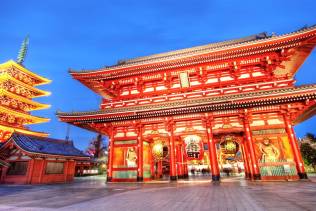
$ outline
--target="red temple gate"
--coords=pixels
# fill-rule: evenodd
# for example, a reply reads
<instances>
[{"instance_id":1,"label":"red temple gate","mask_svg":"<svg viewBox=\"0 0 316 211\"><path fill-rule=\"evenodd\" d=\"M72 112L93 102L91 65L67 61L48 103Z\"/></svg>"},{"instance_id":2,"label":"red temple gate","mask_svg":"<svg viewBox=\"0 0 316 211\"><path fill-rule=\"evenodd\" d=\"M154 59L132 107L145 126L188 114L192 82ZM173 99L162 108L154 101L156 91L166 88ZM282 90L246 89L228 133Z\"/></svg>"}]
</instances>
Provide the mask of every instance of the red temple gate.
<instances>
[{"instance_id":1,"label":"red temple gate","mask_svg":"<svg viewBox=\"0 0 316 211\"><path fill-rule=\"evenodd\" d=\"M108 135L110 139L108 181L141 181L162 177L163 173L169 173L170 181L188 177L190 165L196 163L207 166L205 170L210 170L214 181L220 180L220 172L229 166L241 163L239 167L244 169L246 178L257 180L307 178L296 138L292 127L315 114L316 85L295 86L294 76L299 67L313 50L316 42L316 27L311 27L288 34L277 36L269 36L263 33L241 39L212 44L128 60L121 61L116 65L93 71L71 72L72 76L103 97L100 111L91 112L58 113L60 120L81 127Z\"/></svg>"}]
</instances>

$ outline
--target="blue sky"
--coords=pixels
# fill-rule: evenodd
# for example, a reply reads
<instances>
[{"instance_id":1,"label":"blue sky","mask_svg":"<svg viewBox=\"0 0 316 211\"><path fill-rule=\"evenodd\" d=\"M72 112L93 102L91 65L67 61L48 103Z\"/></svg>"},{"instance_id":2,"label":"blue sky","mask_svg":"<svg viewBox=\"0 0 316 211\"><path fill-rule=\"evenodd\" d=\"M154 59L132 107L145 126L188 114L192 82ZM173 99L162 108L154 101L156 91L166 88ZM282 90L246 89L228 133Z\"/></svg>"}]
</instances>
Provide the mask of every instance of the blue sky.
<instances>
[{"instance_id":1,"label":"blue sky","mask_svg":"<svg viewBox=\"0 0 316 211\"><path fill-rule=\"evenodd\" d=\"M66 125L58 121L55 115L56 110L70 111L98 110L100 98L77 81L72 79L68 72L69 67L77 70L98 68L116 63L119 59L131 58L156 53L241 37L262 32L274 32L278 34L290 32L307 25L316 24L316 1L293 1L289 0L283 1L268 0L262 1L228 1L222 0L176 1L168 0L152 1L146 0L130 1L110 0L68 1L56 0L36 1L0 0L0 63L4 62L10 59L15 59L22 41L26 35L30 34L30 42L29 51L24 64L28 68L36 73L51 79L53 83L40 87L53 93L50 97L35 99L41 102L51 104L51 109L33 112L33 114L52 118L49 123L31 126L35 130L49 132L53 138L65 138L66 132ZM315 69L316 63L316 52L313 52L296 75L297 84L316 83ZM80 149L84 149L95 134L72 126L70 130L70 137ZM307 132L315 132L316 117L315 117L295 127L298 137L302 136Z\"/></svg>"}]
</instances>

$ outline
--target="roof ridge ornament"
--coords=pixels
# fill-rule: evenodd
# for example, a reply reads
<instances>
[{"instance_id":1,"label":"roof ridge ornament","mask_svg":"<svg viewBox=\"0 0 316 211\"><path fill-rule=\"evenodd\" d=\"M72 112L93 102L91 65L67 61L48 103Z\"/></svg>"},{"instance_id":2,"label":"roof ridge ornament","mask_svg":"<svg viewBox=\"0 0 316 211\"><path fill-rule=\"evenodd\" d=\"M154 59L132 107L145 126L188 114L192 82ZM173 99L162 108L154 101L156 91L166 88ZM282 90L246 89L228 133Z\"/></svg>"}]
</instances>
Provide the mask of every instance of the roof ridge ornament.
<instances>
[{"instance_id":1,"label":"roof ridge ornament","mask_svg":"<svg viewBox=\"0 0 316 211\"><path fill-rule=\"evenodd\" d=\"M18 54L17 59L17 63L21 65L23 65L23 63L27 54L29 43L29 35L27 35L24 39L21 45L21 47Z\"/></svg>"}]
</instances>

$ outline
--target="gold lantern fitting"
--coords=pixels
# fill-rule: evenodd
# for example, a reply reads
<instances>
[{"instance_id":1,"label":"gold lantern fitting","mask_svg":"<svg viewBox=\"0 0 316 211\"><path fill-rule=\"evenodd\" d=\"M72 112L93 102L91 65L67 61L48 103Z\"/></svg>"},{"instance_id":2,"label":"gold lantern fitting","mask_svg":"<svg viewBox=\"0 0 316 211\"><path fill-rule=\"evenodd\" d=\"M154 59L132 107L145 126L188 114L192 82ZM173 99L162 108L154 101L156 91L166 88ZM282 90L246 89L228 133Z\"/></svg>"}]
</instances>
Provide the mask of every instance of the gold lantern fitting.
<instances>
[{"instance_id":1,"label":"gold lantern fitting","mask_svg":"<svg viewBox=\"0 0 316 211\"><path fill-rule=\"evenodd\" d=\"M237 150L237 146L232 137L228 136L229 137L225 137L225 141L223 145L224 149L226 152L227 153L235 153Z\"/></svg>"},{"instance_id":2,"label":"gold lantern fitting","mask_svg":"<svg viewBox=\"0 0 316 211\"><path fill-rule=\"evenodd\" d=\"M230 151L236 151L236 144L234 142L230 141L228 141L225 145L225 150L232 152Z\"/></svg>"}]
</instances>

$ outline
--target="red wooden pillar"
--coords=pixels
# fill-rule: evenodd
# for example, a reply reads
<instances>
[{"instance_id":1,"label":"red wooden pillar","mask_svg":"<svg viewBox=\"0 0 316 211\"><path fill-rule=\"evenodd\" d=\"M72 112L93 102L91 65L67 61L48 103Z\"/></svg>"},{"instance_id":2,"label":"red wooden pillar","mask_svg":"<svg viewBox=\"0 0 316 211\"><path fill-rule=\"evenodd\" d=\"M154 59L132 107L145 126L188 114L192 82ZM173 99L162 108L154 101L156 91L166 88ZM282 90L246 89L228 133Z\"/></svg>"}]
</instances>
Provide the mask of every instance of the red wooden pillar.
<instances>
[{"instance_id":1,"label":"red wooden pillar","mask_svg":"<svg viewBox=\"0 0 316 211\"><path fill-rule=\"evenodd\" d=\"M247 141L246 134L244 137L244 145L246 157L248 165L249 175L248 174L249 178L250 179L251 179L253 174L254 174L254 171L251 158L250 154L249 145Z\"/></svg>"},{"instance_id":2,"label":"red wooden pillar","mask_svg":"<svg viewBox=\"0 0 316 211\"><path fill-rule=\"evenodd\" d=\"M113 166L114 150L114 129L112 126L109 131L110 133L110 145L108 151L108 165L107 178L107 182L111 182L112 181L113 173Z\"/></svg>"},{"instance_id":3,"label":"red wooden pillar","mask_svg":"<svg viewBox=\"0 0 316 211\"><path fill-rule=\"evenodd\" d=\"M27 178L26 182L27 184L31 184L33 171L34 165L34 157L33 159L29 161L28 166Z\"/></svg>"},{"instance_id":4,"label":"red wooden pillar","mask_svg":"<svg viewBox=\"0 0 316 211\"><path fill-rule=\"evenodd\" d=\"M0 183L5 183L5 178L9 167L8 166L4 166L3 168L2 166L2 169L0 177Z\"/></svg>"},{"instance_id":5,"label":"red wooden pillar","mask_svg":"<svg viewBox=\"0 0 316 211\"><path fill-rule=\"evenodd\" d=\"M250 179L251 178L251 174L249 166L247 154L248 154L247 150L247 146L245 146L244 142L242 145L241 143L242 151L243 159L244 163L245 177L246 179Z\"/></svg>"},{"instance_id":6,"label":"red wooden pillar","mask_svg":"<svg viewBox=\"0 0 316 211\"><path fill-rule=\"evenodd\" d=\"M64 162L64 183L68 182L67 181L67 177L69 166L69 162L71 161L67 160Z\"/></svg>"},{"instance_id":7,"label":"red wooden pillar","mask_svg":"<svg viewBox=\"0 0 316 211\"><path fill-rule=\"evenodd\" d=\"M183 158L181 146L179 143L176 147L177 151L176 149L177 155L177 174L179 179L182 178L183 178L183 160L182 160Z\"/></svg>"},{"instance_id":8,"label":"red wooden pillar","mask_svg":"<svg viewBox=\"0 0 316 211\"><path fill-rule=\"evenodd\" d=\"M167 125L169 138L169 142L170 158L170 180L177 180L176 170L175 155L175 147L174 134L173 129L174 131L174 122L172 121L168 121Z\"/></svg>"},{"instance_id":9,"label":"red wooden pillar","mask_svg":"<svg viewBox=\"0 0 316 211\"><path fill-rule=\"evenodd\" d=\"M186 175L185 168L185 164L186 166L184 158L184 151L182 143L180 146L180 150L181 154L180 153L181 158L180 156L181 161L180 159L181 162L182 176L183 179L186 178L185 173Z\"/></svg>"},{"instance_id":10,"label":"red wooden pillar","mask_svg":"<svg viewBox=\"0 0 316 211\"><path fill-rule=\"evenodd\" d=\"M150 165L151 179L155 178L154 177L155 172L154 169L155 162L152 154L152 149L150 146L150 151L149 155L150 161Z\"/></svg>"},{"instance_id":11,"label":"red wooden pillar","mask_svg":"<svg viewBox=\"0 0 316 211\"><path fill-rule=\"evenodd\" d=\"M260 172L259 170L258 161L256 157L255 152L254 144L252 138L252 134L251 134L249 122L248 117L245 117L244 122L244 128L246 137L246 141L248 145L249 149L249 151L251 159L251 167L253 171L252 176L253 179L256 180L260 180L261 178Z\"/></svg>"},{"instance_id":12,"label":"red wooden pillar","mask_svg":"<svg viewBox=\"0 0 316 211\"><path fill-rule=\"evenodd\" d=\"M75 161L73 160L68 160L68 170L66 175L66 179L68 183L69 182L73 181L73 179L75 172Z\"/></svg>"},{"instance_id":13,"label":"red wooden pillar","mask_svg":"<svg viewBox=\"0 0 316 211\"><path fill-rule=\"evenodd\" d=\"M184 152L182 155L183 161L183 173L184 171L183 178L185 179L189 177L188 172L188 168L187 159L185 155L184 156Z\"/></svg>"},{"instance_id":14,"label":"red wooden pillar","mask_svg":"<svg viewBox=\"0 0 316 211\"><path fill-rule=\"evenodd\" d=\"M294 130L291 124L289 117L286 115L284 115L284 120L286 131L288 135L290 144L292 149L297 171L300 178L301 179L307 179L307 175L305 171L304 164L299 148L298 143L295 136Z\"/></svg>"},{"instance_id":15,"label":"red wooden pillar","mask_svg":"<svg viewBox=\"0 0 316 211\"><path fill-rule=\"evenodd\" d=\"M158 178L162 178L163 177L162 164L162 160L159 160L157 163L157 174Z\"/></svg>"},{"instance_id":16,"label":"red wooden pillar","mask_svg":"<svg viewBox=\"0 0 316 211\"><path fill-rule=\"evenodd\" d=\"M80 166L80 176L83 176L84 171L84 167L82 166Z\"/></svg>"},{"instance_id":17,"label":"red wooden pillar","mask_svg":"<svg viewBox=\"0 0 316 211\"><path fill-rule=\"evenodd\" d=\"M137 181L142 182L143 180L143 145L142 130L142 126L141 124L137 124L135 127L137 128L138 138L138 156L137 163L138 167L137 172Z\"/></svg>"},{"instance_id":18,"label":"red wooden pillar","mask_svg":"<svg viewBox=\"0 0 316 211\"><path fill-rule=\"evenodd\" d=\"M41 164L39 172L40 172L38 183L41 184L42 182L43 177L45 173L45 168L47 164L47 160L45 158L41 160Z\"/></svg>"},{"instance_id":19,"label":"red wooden pillar","mask_svg":"<svg viewBox=\"0 0 316 211\"><path fill-rule=\"evenodd\" d=\"M216 148L216 144L213 138L212 127L212 125L209 119L206 119L205 121L206 133L208 141L209 155L210 162L211 168L212 177L212 181L219 181L220 179L220 174L217 157Z\"/></svg>"}]
</instances>

